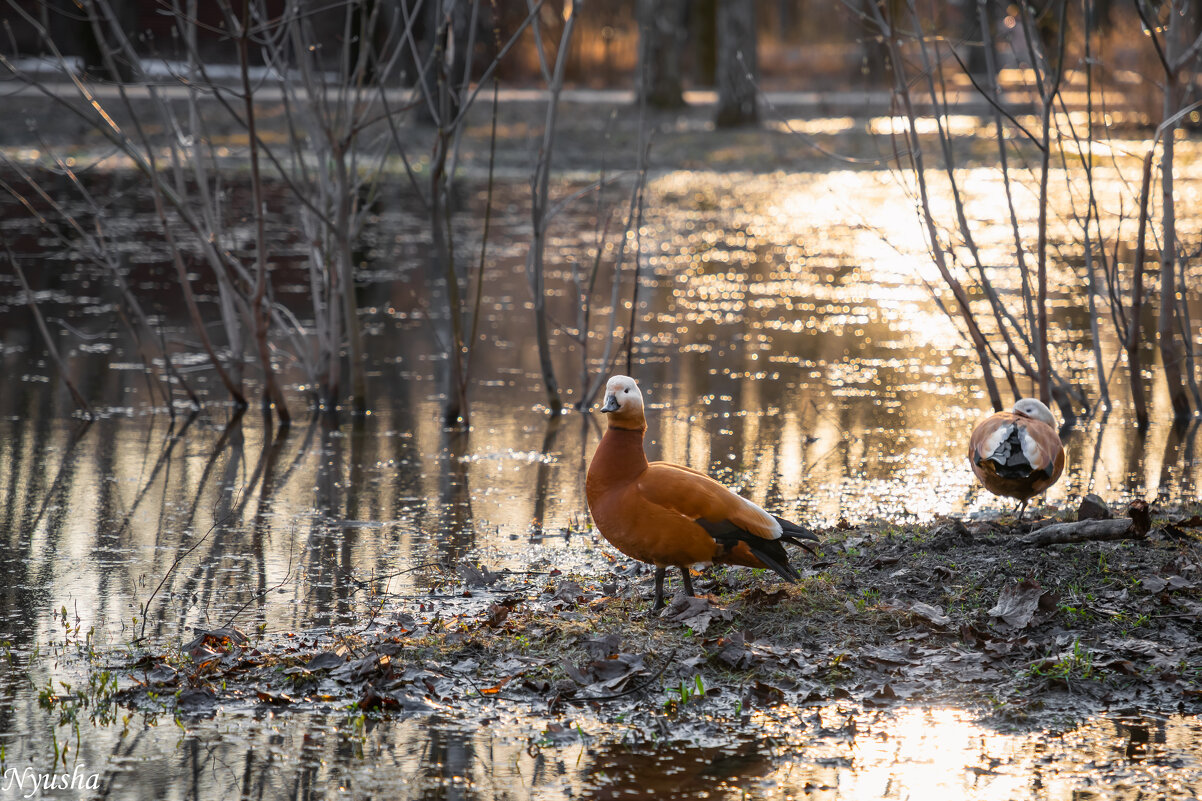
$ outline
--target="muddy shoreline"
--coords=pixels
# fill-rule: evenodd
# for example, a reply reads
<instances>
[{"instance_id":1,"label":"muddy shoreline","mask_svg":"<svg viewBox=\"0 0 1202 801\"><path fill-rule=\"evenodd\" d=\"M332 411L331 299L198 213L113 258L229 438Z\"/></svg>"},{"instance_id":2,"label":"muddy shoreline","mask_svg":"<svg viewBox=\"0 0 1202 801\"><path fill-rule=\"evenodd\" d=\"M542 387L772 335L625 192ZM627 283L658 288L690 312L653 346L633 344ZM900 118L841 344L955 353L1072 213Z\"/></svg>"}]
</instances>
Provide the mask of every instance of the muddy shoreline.
<instances>
[{"instance_id":1,"label":"muddy shoreline","mask_svg":"<svg viewBox=\"0 0 1202 801\"><path fill-rule=\"evenodd\" d=\"M636 741L738 740L753 731L752 718L781 707L793 715L843 702L863 709L955 705L1002 729L1063 729L1092 714L1191 713L1202 711L1202 553L1202 519L1194 509L1153 510L1151 530L1132 539L1032 547L1017 538L1033 526L1008 519L941 519L930 525L846 524L823 532L817 558L801 561L803 581L788 586L769 573L736 568L707 570L693 579L700 598L677 597L660 615L650 616L651 571L617 556L609 572L568 576L550 568L519 575L464 563L437 573L429 593L405 598L380 596L374 617L351 627L256 638L231 627L203 633L176 650L140 652L119 670L124 677L111 699L125 708L190 718L242 711L326 708L365 720L432 716L477 726L519 715L546 724L533 742L552 746L558 736L576 740L572 722L581 714L612 725Z\"/></svg>"}]
</instances>

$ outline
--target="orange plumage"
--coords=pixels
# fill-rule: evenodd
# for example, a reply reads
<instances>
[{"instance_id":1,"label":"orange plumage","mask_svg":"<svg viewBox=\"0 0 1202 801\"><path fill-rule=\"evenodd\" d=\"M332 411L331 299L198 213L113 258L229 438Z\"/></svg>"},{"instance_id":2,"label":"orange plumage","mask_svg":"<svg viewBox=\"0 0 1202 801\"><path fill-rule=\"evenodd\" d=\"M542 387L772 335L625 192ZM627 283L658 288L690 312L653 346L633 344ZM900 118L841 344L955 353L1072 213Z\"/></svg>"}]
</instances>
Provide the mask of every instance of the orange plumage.
<instances>
[{"instance_id":1,"label":"orange plumage","mask_svg":"<svg viewBox=\"0 0 1202 801\"><path fill-rule=\"evenodd\" d=\"M1020 521L1030 498L1046 490L1058 480L1064 469L1065 453L1050 410L1040 401L1028 398L1017 401L1012 411L995 413L977 425L970 438L969 459L974 473L985 488L997 495L1014 498L1021 502L1017 513Z\"/></svg>"},{"instance_id":2,"label":"orange plumage","mask_svg":"<svg viewBox=\"0 0 1202 801\"><path fill-rule=\"evenodd\" d=\"M772 569L790 582L800 577L790 564L781 542L789 542L810 550L805 541L817 541L816 535L797 525L770 514L701 473L679 465L647 461L642 443L646 426L642 396L633 378L617 375L608 381L603 412L610 415L608 428L595 453L586 478L586 494L592 517L602 535L625 555L656 566L655 610L663 606L663 582L667 567L676 566L681 570L687 595L694 594L688 568L716 563Z\"/></svg>"}]
</instances>

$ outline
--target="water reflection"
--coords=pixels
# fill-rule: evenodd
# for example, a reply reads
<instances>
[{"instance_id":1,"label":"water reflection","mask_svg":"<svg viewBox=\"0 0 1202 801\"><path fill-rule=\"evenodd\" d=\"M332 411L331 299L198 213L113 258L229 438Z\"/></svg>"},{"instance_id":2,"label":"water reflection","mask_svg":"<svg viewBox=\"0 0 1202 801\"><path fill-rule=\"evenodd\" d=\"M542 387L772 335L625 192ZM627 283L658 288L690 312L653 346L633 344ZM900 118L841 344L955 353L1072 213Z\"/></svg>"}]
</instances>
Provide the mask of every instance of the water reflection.
<instances>
[{"instance_id":1,"label":"water reflection","mask_svg":"<svg viewBox=\"0 0 1202 801\"><path fill-rule=\"evenodd\" d=\"M1085 797L1188 799L1202 792L1202 727L1189 716L1093 718L1053 736L1001 732L975 725L966 711L950 709L912 709L886 714L850 715L842 709L809 710L789 729L725 744L664 745L597 741L569 733L555 739L507 735L446 720L391 722L348 733L336 715L312 714L260 719L256 726L192 727L182 738L173 725L133 729L108 752L85 740L77 757L86 766L101 766L105 797L218 799L231 797L318 799L334 796L505 801L516 799L751 799L946 798L971 799L1024 798L1072 801ZM22 764L10 753L6 764Z\"/></svg>"},{"instance_id":2,"label":"water reflection","mask_svg":"<svg viewBox=\"0 0 1202 801\"><path fill-rule=\"evenodd\" d=\"M655 179L644 236L652 270L640 295L637 377L644 383L652 412L650 440L657 455L722 474L761 501L820 522L884 515L921 518L1002 506L975 491L961 461L967 434L984 409L974 358L921 281L928 256L912 222L890 212L905 197L889 178L875 171L830 171L821 173L741 176L676 172ZM458 558L488 526L545 526L545 509L522 508L533 498L556 504L568 518L579 513L578 487L555 479L541 421L525 412L541 401L530 329L511 308L525 293L522 250L507 243L497 248L482 303L481 343L473 354L475 430L459 441L438 426L437 406L446 393L446 363L439 354L442 318L420 270L374 271L363 292L376 410L357 430L333 433L378 454L378 464L349 457L333 441L324 445L341 465L330 465L316 503L348 506L330 518L422 520L440 556ZM1069 471L1048 497L1057 505L1090 488L1115 501L1143 494L1169 500L1194 497L1197 429L1154 428L1141 443L1122 406L1068 433ZM1078 312L1079 285L1067 261L1058 265L1055 315L1082 358L1065 369L1089 382L1088 325ZM492 510L497 460L518 453L537 454L545 466L530 480L553 491L519 494L511 510ZM112 357L75 351L72 364L103 382L92 389L133 405L156 402L133 371L103 369ZM32 420L58 397L51 376L27 375L0 412ZM11 307L0 316L6 335L5 361L19 374L17 355L40 348L23 308ZM556 245L569 255L592 247L592 212L582 206L564 212L565 230ZM994 279L1003 294L1018 290L1018 272L1005 266L1005 220L977 237L985 250L996 233ZM401 207L380 214L381 241L408 243L420 234L419 219ZM518 186L498 188L502 230L518 231ZM87 300L61 278L46 305L48 314L74 307ZM579 373L579 347L567 337L556 350L561 377ZM588 436L565 432L550 448L588 454ZM986 170L967 181L976 204L996 190ZM374 486L382 482L408 499L393 517ZM1168 401L1149 375L1154 418L1167 419ZM572 288L570 269L550 276L552 290ZM133 345L115 330L104 344L117 353ZM1103 325L1103 353L1109 362L1120 350ZM1116 174L1100 174L1099 191L1119 191ZM1121 369L1110 388L1113 398L1126 398ZM156 299L166 319L173 319L172 297ZM201 394L214 392L202 373L194 381ZM343 481L360 496L337 499ZM84 266L72 280L95 283ZM592 315L603 320L610 310L602 305ZM63 332L63 350L74 344ZM379 260L397 255L372 251Z\"/></svg>"},{"instance_id":3,"label":"water reflection","mask_svg":"<svg viewBox=\"0 0 1202 801\"><path fill-rule=\"evenodd\" d=\"M588 766L585 798L755 798L878 799L945 798L969 799L1034 798L1069 801L1085 797L1132 799L1144 797L1193 798L1202 787L1202 765L1194 751L1202 736L1197 720L1187 717L1090 720L1053 738L1003 733L973 724L971 715L956 709L914 709L878 716L847 717L837 710L824 710L772 738L723 747L671 749L615 745L597 752Z\"/></svg>"},{"instance_id":4,"label":"water reflection","mask_svg":"<svg viewBox=\"0 0 1202 801\"><path fill-rule=\"evenodd\" d=\"M703 798L741 798L762 796L764 789L759 788L760 782L779 768L777 749L764 741L749 741L730 745L707 747L689 747L677 751L649 746L618 746L604 749L594 755L589 766L590 777L582 797L588 799L655 798L678 799Z\"/></svg>"}]
</instances>

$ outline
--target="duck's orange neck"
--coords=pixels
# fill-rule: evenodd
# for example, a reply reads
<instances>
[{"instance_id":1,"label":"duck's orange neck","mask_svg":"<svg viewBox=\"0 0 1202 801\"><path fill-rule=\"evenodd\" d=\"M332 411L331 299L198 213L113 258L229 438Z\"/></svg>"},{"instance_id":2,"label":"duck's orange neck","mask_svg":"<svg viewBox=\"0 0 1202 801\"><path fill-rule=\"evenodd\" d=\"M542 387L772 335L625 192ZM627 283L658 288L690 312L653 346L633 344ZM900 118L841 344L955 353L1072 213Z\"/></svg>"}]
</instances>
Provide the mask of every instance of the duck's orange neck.
<instances>
[{"instance_id":1,"label":"duck's orange neck","mask_svg":"<svg viewBox=\"0 0 1202 801\"><path fill-rule=\"evenodd\" d=\"M588 474L588 483L598 488L628 482L636 478L648 467L643 445L645 426L637 429L618 427L611 424L602 438L593 457Z\"/></svg>"}]
</instances>

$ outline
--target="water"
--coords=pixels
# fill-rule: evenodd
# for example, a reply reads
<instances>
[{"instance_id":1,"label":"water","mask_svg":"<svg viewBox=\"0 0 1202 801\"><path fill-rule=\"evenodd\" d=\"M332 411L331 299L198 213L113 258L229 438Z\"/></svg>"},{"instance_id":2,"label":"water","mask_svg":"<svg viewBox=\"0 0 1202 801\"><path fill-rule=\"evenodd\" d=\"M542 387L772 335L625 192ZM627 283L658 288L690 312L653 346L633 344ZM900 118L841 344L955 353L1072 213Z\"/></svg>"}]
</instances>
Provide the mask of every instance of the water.
<instances>
[{"instance_id":1,"label":"water","mask_svg":"<svg viewBox=\"0 0 1202 801\"><path fill-rule=\"evenodd\" d=\"M48 773L65 744L67 764L98 772L110 797L359 796L487 798L743 797L903 798L933 793L948 797L1134 798L1149 782L1171 797L1193 797L1202 779L1195 719L1135 711L1101 715L1048 731L1000 733L962 710L922 705L883 713L841 706L759 712L742 739L655 746L626 742L622 727L599 712L549 713L501 707L485 723L456 714L362 722L337 701L290 713L250 704L176 722L121 710L112 722L62 722L38 705L39 690L87 680L78 645L91 630L103 663L117 664L136 635L164 648L228 621L267 639L362 622L382 598L419 596L439 579L417 565L474 560L496 568L605 572L614 552L588 529L582 479L600 431L599 415L546 416L525 298L526 188L521 180L499 188L469 433L445 431L439 423L446 382L418 245L422 225L410 202L387 206L373 222L360 301L370 357L370 416L300 422L285 434L272 433L257 413L235 416L200 363L162 253L141 233L155 226L136 181L119 172L93 178L115 196L126 249L148 307L180 349L189 381L212 402L196 417L170 416L144 377L135 347L112 313L118 300L103 273L37 238L24 214L5 204L3 230L22 253L48 255L28 271L77 381L102 414L88 425L73 416L11 275L0 276L0 357L7 387L0 400L0 634L12 659L0 662L0 738L4 768ZM648 454L706 470L776 512L819 525L878 518L913 520L1000 510L1004 505L975 486L963 456L971 426L987 410L974 357L920 279L937 281L896 177L876 170L740 174L680 169L653 178L640 237L647 259L640 299L635 373L648 399ZM1197 498L1198 429L1168 426L1168 398L1150 377L1154 424L1145 436L1133 431L1121 368L1111 388L1119 406L1065 432L1069 468L1046 502L1058 508L1091 490L1114 502L1140 496L1172 502ZM1062 336L1065 372L1093 392L1092 360L1079 283L1066 268L1056 268L1052 311ZM592 202L581 202L561 216L551 248L553 302L570 292L570 263L589 264L597 230ZM1007 221L987 202L997 186L981 169L967 174L987 262L1004 264ZM560 336L555 358L569 403L579 396L579 347ZM1200 184L1187 165L1179 179L1184 204ZM296 373L287 374L294 410L306 404ZM303 282L283 272L280 296L303 292ZM998 268L999 289L1015 292L1017 271ZM1100 192L1120 192L1118 176L1101 173ZM1118 354L1112 335L1102 342L1108 366ZM1057 242L1071 256L1072 231L1060 228ZM1197 219L1188 218L1182 236L1197 242ZM1197 293L1188 297L1196 321L1202 314ZM465 225L465 250L479 246Z\"/></svg>"}]
</instances>

